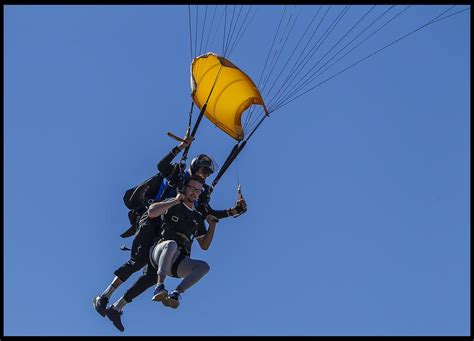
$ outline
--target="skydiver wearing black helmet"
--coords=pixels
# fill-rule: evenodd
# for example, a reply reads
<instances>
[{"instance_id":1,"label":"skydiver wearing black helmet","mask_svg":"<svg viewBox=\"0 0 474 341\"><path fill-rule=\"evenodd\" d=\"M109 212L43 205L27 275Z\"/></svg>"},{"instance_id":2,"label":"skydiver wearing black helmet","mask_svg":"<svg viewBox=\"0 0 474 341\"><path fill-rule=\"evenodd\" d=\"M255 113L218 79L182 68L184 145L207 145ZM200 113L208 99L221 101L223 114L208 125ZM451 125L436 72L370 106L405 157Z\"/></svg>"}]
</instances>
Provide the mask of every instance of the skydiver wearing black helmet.
<instances>
[{"instance_id":1,"label":"skydiver wearing black helmet","mask_svg":"<svg viewBox=\"0 0 474 341\"><path fill-rule=\"evenodd\" d=\"M200 176L205 181L209 176L215 172L217 167L211 157L205 154L200 154L191 160L190 167L185 171L180 171L180 163L171 163L181 150L189 146L194 138L187 135L182 143L170 151L157 165L158 170L166 179L160 189L162 193L162 198L170 198L176 196L179 185L183 183L192 175ZM209 206L210 196L210 186L204 183L202 192L196 204L196 208L204 215L211 214L219 219L232 216L236 216L246 211L246 203L244 199L238 200L232 208L224 210L214 210ZM184 176L184 179L180 179L180 176Z\"/></svg>"}]
</instances>

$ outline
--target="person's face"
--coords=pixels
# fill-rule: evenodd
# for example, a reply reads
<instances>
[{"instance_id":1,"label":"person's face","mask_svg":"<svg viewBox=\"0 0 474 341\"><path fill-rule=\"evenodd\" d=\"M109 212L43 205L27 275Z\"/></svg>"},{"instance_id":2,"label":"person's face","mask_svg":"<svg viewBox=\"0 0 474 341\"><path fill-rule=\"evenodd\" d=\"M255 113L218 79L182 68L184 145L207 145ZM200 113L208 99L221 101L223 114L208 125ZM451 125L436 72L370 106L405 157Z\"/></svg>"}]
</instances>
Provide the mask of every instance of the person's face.
<instances>
[{"instance_id":1,"label":"person's face","mask_svg":"<svg viewBox=\"0 0 474 341\"><path fill-rule=\"evenodd\" d=\"M196 173L196 175L197 175L204 179L205 179L210 176L211 172L209 169L204 167L199 167Z\"/></svg>"},{"instance_id":2,"label":"person's face","mask_svg":"<svg viewBox=\"0 0 474 341\"><path fill-rule=\"evenodd\" d=\"M185 193L184 191L185 196L185 200L189 202L193 202L198 198L202 191L202 184L196 181L192 180L191 179L185 187Z\"/></svg>"}]
</instances>

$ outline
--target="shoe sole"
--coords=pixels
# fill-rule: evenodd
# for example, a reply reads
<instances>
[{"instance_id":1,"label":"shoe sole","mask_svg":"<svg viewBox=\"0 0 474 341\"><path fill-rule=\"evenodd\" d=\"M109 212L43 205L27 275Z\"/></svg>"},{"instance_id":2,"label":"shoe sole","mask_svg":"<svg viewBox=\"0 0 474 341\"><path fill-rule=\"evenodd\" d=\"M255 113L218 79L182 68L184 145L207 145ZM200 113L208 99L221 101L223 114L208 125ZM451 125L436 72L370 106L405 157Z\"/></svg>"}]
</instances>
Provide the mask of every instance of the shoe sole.
<instances>
[{"instance_id":1,"label":"shoe sole","mask_svg":"<svg viewBox=\"0 0 474 341\"><path fill-rule=\"evenodd\" d=\"M168 307L172 307L170 308L176 309L178 308L180 304L178 300L167 298L162 301L163 305L164 305Z\"/></svg>"},{"instance_id":2,"label":"shoe sole","mask_svg":"<svg viewBox=\"0 0 474 341\"><path fill-rule=\"evenodd\" d=\"M106 315L105 311L106 310L102 311L97 308L96 302L96 298L94 298L93 303L94 309L103 317L107 316Z\"/></svg>"},{"instance_id":3,"label":"shoe sole","mask_svg":"<svg viewBox=\"0 0 474 341\"><path fill-rule=\"evenodd\" d=\"M166 291L162 291L164 292L161 292L153 296L152 299L154 301L162 301L166 296L167 298L168 293Z\"/></svg>"}]
</instances>

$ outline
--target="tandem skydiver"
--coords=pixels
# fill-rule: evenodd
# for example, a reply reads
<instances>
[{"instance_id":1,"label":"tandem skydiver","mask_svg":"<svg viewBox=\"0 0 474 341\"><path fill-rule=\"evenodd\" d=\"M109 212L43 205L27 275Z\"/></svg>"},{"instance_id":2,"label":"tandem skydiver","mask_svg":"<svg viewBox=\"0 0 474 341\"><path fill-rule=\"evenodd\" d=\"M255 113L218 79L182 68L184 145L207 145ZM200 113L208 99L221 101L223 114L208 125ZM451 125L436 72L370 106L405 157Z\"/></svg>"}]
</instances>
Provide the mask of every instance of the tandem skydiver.
<instances>
[{"instance_id":1,"label":"tandem skydiver","mask_svg":"<svg viewBox=\"0 0 474 341\"><path fill-rule=\"evenodd\" d=\"M93 304L98 313L103 316L108 316L114 323L118 329L124 330L119 318L124 306L156 282L156 271L149 271L149 261L148 252L155 241L160 238L161 228L161 219L151 222L146 220L147 206L139 221L132 245L130 259L114 272L115 277L111 283L100 296L95 297ZM205 179L215 171L214 163L211 158L203 154L193 159L189 169L182 174L176 171L180 164L172 164L173 158L182 150L190 145L193 138L186 135L184 141L170 151L157 165L159 171L164 178L157 193L154 197L154 202L175 196L178 191L179 183L189 178L193 173ZM230 209L215 211L209 205L210 194L209 186L204 184L205 191L200 194L196 206L199 211L206 215L210 214L219 219L231 216L238 216L246 211L246 203L244 199L238 200L235 206ZM145 267L144 275L137 280L118 301L107 309L107 305L114 291L135 272Z\"/></svg>"}]
</instances>

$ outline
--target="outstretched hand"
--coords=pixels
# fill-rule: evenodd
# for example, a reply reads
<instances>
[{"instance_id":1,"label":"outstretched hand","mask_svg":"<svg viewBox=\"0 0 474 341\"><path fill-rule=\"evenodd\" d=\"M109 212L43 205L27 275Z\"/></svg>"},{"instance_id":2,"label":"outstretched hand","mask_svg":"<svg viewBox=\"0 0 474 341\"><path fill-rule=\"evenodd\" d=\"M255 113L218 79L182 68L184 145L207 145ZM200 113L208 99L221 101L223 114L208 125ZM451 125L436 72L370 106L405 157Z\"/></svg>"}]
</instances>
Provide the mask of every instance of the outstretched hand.
<instances>
[{"instance_id":1,"label":"outstretched hand","mask_svg":"<svg viewBox=\"0 0 474 341\"><path fill-rule=\"evenodd\" d=\"M178 147L181 150L185 148L189 147L194 140L195 138L193 136L189 135L189 131L183 139L184 141L179 144Z\"/></svg>"}]
</instances>

